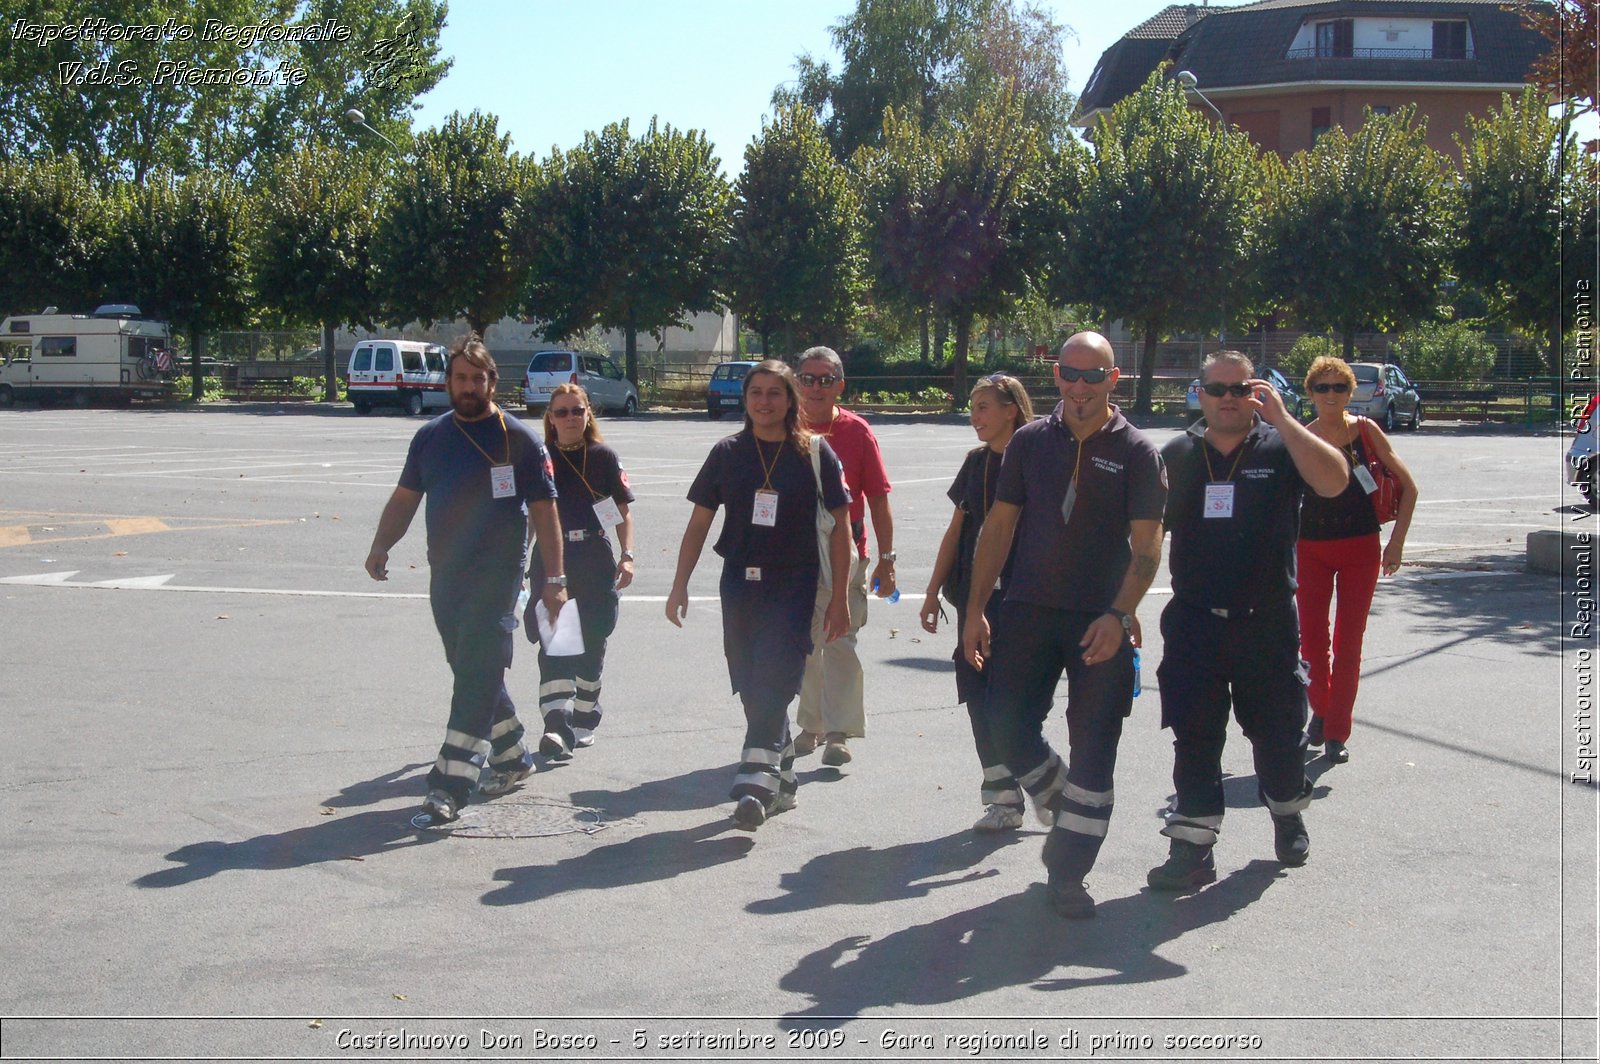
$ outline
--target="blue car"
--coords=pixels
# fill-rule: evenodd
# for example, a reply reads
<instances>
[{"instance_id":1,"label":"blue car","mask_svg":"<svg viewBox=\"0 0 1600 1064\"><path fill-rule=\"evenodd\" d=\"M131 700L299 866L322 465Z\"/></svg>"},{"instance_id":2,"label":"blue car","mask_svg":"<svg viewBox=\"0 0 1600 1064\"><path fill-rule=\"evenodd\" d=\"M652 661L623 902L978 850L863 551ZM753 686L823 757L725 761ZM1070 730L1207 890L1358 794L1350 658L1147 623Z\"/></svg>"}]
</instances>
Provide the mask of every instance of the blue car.
<instances>
[{"instance_id":1,"label":"blue car","mask_svg":"<svg viewBox=\"0 0 1600 1064\"><path fill-rule=\"evenodd\" d=\"M711 377L706 396L708 418L718 420L726 410L737 412L743 409L743 381L752 368L759 364L755 361L737 361L719 364Z\"/></svg>"}]
</instances>

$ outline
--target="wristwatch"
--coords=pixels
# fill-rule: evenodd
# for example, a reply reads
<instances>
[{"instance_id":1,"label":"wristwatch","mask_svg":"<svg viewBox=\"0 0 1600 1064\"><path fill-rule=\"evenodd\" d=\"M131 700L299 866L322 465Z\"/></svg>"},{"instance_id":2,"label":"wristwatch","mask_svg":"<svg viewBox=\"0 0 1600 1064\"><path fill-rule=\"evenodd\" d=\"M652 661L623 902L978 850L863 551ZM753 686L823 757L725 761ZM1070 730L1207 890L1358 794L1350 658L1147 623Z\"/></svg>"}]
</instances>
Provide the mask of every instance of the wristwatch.
<instances>
[{"instance_id":1,"label":"wristwatch","mask_svg":"<svg viewBox=\"0 0 1600 1064\"><path fill-rule=\"evenodd\" d=\"M894 563L897 559L897 552L892 550L880 554L879 558L880 562L887 562Z\"/></svg>"},{"instance_id":2,"label":"wristwatch","mask_svg":"<svg viewBox=\"0 0 1600 1064\"><path fill-rule=\"evenodd\" d=\"M635 560L635 553L631 550L622 550L619 556L619 560L630 561Z\"/></svg>"},{"instance_id":3,"label":"wristwatch","mask_svg":"<svg viewBox=\"0 0 1600 1064\"><path fill-rule=\"evenodd\" d=\"M567 576L563 574L561 575L547 577L545 581L546 585L550 585L565 588L567 587Z\"/></svg>"},{"instance_id":4,"label":"wristwatch","mask_svg":"<svg viewBox=\"0 0 1600 1064\"><path fill-rule=\"evenodd\" d=\"M1126 635L1131 639L1132 635L1132 617L1128 614L1114 607L1110 607L1105 612L1117 619L1120 623Z\"/></svg>"}]
</instances>

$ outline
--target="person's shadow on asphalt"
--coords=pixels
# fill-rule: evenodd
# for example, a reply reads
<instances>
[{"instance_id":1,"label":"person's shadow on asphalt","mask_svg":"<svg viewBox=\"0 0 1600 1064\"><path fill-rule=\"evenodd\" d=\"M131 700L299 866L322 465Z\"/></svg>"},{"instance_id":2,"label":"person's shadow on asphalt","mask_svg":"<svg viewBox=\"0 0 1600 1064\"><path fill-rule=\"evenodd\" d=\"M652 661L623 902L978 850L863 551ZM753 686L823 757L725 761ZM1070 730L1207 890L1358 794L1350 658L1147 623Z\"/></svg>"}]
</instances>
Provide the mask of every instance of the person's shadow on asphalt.
<instances>
[{"instance_id":1,"label":"person's shadow on asphalt","mask_svg":"<svg viewBox=\"0 0 1600 1064\"><path fill-rule=\"evenodd\" d=\"M426 788L424 782L409 777L418 770L429 768L433 762L422 762L405 765L367 780L363 780L341 788L338 794L325 800L323 805L333 808L346 808L377 804L399 798L413 798L420 799Z\"/></svg>"},{"instance_id":2,"label":"person's shadow on asphalt","mask_svg":"<svg viewBox=\"0 0 1600 1064\"><path fill-rule=\"evenodd\" d=\"M483 895L482 903L497 906L527 904L565 893L626 887L700 871L744 857L754 845L754 836L740 832L730 836L731 821L720 820L686 829L652 833L593 850L549 864L503 868L494 873L494 879L505 884Z\"/></svg>"},{"instance_id":3,"label":"person's shadow on asphalt","mask_svg":"<svg viewBox=\"0 0 1600 1064\"><path fill-rule=\"evenodd\" d=\"M747 911L758 915L795 912L835 905L872 905L882 902L923 897L940 888L959 885L1001 874L997 868L972 869L1002 847L1032 836L1014 832L981 835L965 830L939 839L911 842L879 849L864 846L816 855L795 871L782 873L778 884L785 894L749 903Z\"/></svg>"},{"instance_id":4,"label":"person's shadow on asphalt","mask_svg":"<svg viewBox=\"0 0 1600 1064\"><path fill-rule=\"evenodd\" d=\"M572 791L569 799L577 805L598 810L609 820L629 818L648 812L690 811L709 808L729 802L727 790L738 769L737 763L722 767L704 768L669 778L648 780L626 790L619 791L595 789Z\"/></svg>"},{"instance_id":5,"label":"person's shadow on asphalt","mask_svg":"<svg viewBox=\"0 0 1600 1064\"><path fill-rule=\"evenodd\" d=\"M1134 896L1108 899L1097 906L1095 919L1068 922L1051 914L1043 885L874 940L868 936L847 936L804 957L778 984L784 990L808 995L814 1004L783 1019L783 1029L811 1028L820 1017L851 1017L901 1006L940 1006L994 990L1024 985L1045 991L1158 981L1182 976L1188 969L1157 954L1158 947L1201 927L1225 921L1260 899L1268 887L1281 877L1282 865L1259 858L1198 893L1173 897L1144 889ZM1063 970L1082 969L1085 974L1053 975Z\"/></svg>"},{"instance_id":6,"label":"person's shadow on asphalt","mask_svg":"<svg viewBox=\"0 0 1600 1064\"><path fill-rule=\"evenodd\" d=\"M408 810L378 809L341 817L329 817L309 825L274 834L266 834L236 842L215 840L188 844L165 855L178 865L152 872L133 880L135 886L149 888L180 886L231 870L276 871L341 860L361 860L371 855L444 840L444 833L420 832L412 826Z\"/></svg>"}]
</instances>

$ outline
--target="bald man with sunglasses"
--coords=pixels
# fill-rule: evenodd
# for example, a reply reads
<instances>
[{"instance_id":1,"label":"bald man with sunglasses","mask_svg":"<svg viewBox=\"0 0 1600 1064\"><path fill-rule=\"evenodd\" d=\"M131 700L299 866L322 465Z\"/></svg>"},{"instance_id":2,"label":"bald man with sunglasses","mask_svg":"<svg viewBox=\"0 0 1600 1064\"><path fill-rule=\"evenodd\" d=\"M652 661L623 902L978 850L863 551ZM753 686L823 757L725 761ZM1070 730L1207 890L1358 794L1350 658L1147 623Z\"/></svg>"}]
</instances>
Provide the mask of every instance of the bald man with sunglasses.
<instances>
[{"instance_id":1,"label":"bald man with sunglasses","mask_svg":"<svg viewBox=\"0 0 1600 1064\"><path fill-rule=\"evenodd\" d=\"M1166 482L1159 451L1109 400L1119 376L1110 342L1096 332L1071 336L1060 350L1054 376L1062 399L1051 415L1016 430L1005 450L995 497L975 550L963 641L968 660L987 675L989 724L999 756L1033 801L1037 817L1050 828L1043 850L1050 905L1063 918L1093 917L1095 904L1082 881L1094 864L1109 826L1113 804L1113 773L1124 719L1132 712L1135 649L1141 640L1136 610L1158 569ZM1068 679L1067 719L1069 752L1066 764L1044 737L1043 729L1062 672ZM1015 539L1016 549L993 634L984 613Z\"/></svg>"}]
</instances>

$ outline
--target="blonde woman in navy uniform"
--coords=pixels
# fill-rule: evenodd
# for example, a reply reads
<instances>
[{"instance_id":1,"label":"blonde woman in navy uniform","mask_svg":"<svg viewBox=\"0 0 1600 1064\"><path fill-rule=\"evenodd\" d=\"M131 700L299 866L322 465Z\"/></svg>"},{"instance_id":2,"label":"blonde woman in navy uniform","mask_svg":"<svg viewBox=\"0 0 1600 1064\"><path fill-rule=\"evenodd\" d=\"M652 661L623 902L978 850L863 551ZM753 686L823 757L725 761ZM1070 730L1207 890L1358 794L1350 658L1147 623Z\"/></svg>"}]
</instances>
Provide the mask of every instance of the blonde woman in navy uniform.
<instances>
[{"instance_id":1,"label":"blonde woman in navy uniform","mask_svg":"<svg viewBox=\"0 0 1600 1064\"><path fill-rule=\"evenodd\" d=\"M800 424L800 399L792 370L780 360L764 360L744 380L745 429L716 443L687 493L694 507L683 537L674 582L665 607L667 619L680 628L688 609L688 585L719 506L726 508L721 533L713 549L724 559L720 585L724 646L732 689L742 700L747 725L739 769L732 788L735 824L745 830L757 830L772 813L794 808L796 785L788 708L799 692L811 642L811 617L821 570L817 526L820 504L835 520L828 543L832 596L824 619L824 637L830 642L848 630L847 583L852 557L847 493L839 461L825 441L811 436ZM817 448L818 466L813 467L812 448Z\"/></svg>"},{"instance_id":2,"label":"blonde woman in navy uniform","mask_svg":"<svg viewBox=\"0 0 1600 1064\"><path fill-rule=\"evenodd\" d=\"M634 496L616 453L603 442L588 395L578 384L561 383L551 395L544 414L544 433L556 480L569 597L577 602L585 649L581 655L550 657L539 649L540 705L545 724L539 752L555 760L569 759L575 747L590 746L601 717L601 677L607 640L617 623L621 590L631 584L634 573L634 527L630 509ZM536 559L531 586L541 586L542 574ZM538 643L537 625L527 625L529 639Z\"/></svg>"},{"instance_id":3,"label":"blonde woman in navy uniform","mask_svg":"<svg viewBox=\"0 0 1600 1064\"><path fill-rule=\"evenodd\" d=\"M1003 453L1014 432L1034 419L1031 401L1018 379L996 373L980 381L971 392L969 419L982 445L968 454L947 494L955 506L936 559L920 614L923 629L936 634L942 610L938 600L941 588L956 609L957 643L954 654L958 700L966 705L983 778L979 795L986 812L972 825L976 832L1015 830L1023 824L1024 792L997 752L987 716L987 676L967 661L959 638L965 627L967 597L975 547L983 523L994 503ZM986 608L992 629L1004 594L992 595ZM1010 576L1009 558L1001 577L1000 591Z\"/></svg>"}]
</instances>

